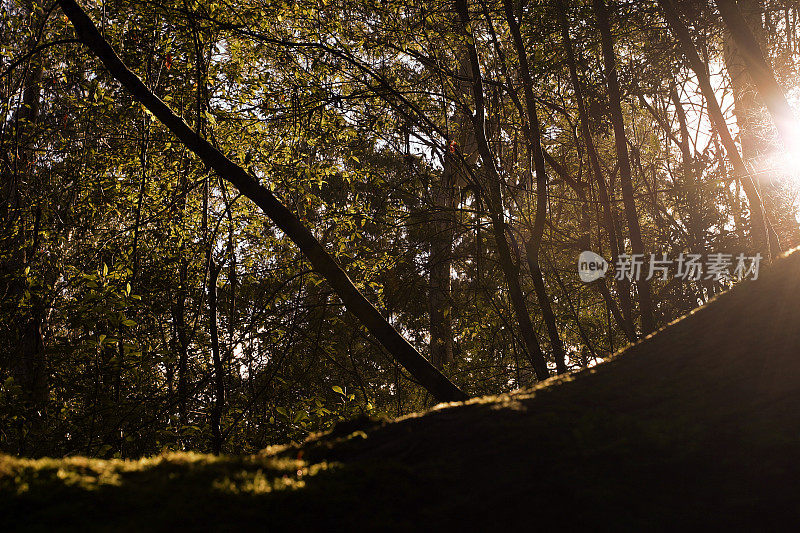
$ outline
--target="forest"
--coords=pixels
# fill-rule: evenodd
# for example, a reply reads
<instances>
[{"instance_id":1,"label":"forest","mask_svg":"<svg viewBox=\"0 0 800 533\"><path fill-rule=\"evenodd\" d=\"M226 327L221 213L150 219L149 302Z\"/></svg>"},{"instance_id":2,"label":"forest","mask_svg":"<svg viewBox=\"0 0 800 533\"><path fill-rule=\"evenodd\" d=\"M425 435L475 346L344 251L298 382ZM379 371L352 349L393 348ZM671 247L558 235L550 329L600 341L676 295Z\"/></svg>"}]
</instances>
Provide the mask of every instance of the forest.
<instances>
[{"instance_id":1,"label":"forest","mask_svg":"<svg viewBox=\"0 0 800 533\"><path fill-rule=\"evenodd\" d=\"M792 480L799 467L800 333L800 256L788 252L800 243L800 77L799 2L782 0L3 0L0 11L0 496L21 530L224 529L270 521L276 529L315 530L348 522L362 500L375 514L354 529L491 529L566 516L575 527L594 528L588 514L625 526L667 528L690 516L718 524L768 524L794 513ZM661 474L668 477L646 508L627 509ZM88 523L60 521L69 508L102 509ZM502 514L492 519L475 508L476 497ZM691 471L700 480L688 487L674 476ZM142 516L158 506L159 528ZM542 507L526 511L526 493ZM35 527L25 521L44 507ZM109 526L127 512L132 522Z\"/></svg>"}]
</instances>

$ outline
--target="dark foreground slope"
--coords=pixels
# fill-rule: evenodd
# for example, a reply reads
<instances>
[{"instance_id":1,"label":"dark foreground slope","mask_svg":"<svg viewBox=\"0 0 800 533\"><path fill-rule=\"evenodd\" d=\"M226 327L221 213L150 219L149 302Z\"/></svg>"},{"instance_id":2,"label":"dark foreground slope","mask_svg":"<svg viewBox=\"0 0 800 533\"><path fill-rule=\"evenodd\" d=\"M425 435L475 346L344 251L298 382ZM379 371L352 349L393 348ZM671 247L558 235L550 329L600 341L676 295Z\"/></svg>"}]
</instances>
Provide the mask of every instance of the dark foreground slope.
<instances>
[{"instance_id":1,"label":"dark foreground slope","mask_svg":"<svg viewBox=\"0 0 800 533\"><path fill-rule=\"evenodd\" d=\"M674 529L681 526L723 525L764 529L785 528L800 522L800 252L781 260L758 281L746 283L596 368L521 394L453 405L391 423L347 429L311 442L301 449L286 449L256 457L226 458L180 454L133 462L79 459L27 461L0 456L0 529L69 527L78 530L206 529L211 530L448 530L458 526L469 531L496 530L513 525L533 529L540 525L602 529Z\"/></svg>"}]
</instances>

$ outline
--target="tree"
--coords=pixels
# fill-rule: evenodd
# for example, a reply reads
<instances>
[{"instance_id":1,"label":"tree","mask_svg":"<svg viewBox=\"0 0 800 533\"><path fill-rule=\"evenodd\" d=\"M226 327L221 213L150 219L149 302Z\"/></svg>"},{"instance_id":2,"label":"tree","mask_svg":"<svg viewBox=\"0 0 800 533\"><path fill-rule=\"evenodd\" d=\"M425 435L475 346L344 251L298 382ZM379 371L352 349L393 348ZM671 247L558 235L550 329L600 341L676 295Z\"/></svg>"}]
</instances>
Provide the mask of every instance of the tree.
<instances>
[{"instance_id":1,"label":"tree","mask_svg":"<svg viewBox=\"0 0 800 533\"><path fill-rule=\"evenodd\" d=\"M750 174L744 164L728 128L710 82L708 73L693 44L690 36L686 27L680 19L678 13L670 0L659 0L666 19L678 41L691 67L698 79L700 87L709 109L709 115L727 153L737 177L741 182L748 199L751 213L750 220L752 237L754 248L768 257L777 244L774 238L771 246L768 240L768 224L760 195Z\"/></svg>"},{"instance_id":2,"label":"tree","mask_svg":"<svg viewBox=\"0 0 800 533\"><path fill-rule=\"evenodd\" d=\"M620 178L626 218L628 225L630 240L633 253L644 255L645 250L634 197L631 169L621 105L621 97L617 75L617 68L607 10L604 0L594 0L593 5L595 15L601 36L601 41L612 122L620 174ZM652 298L649 284L647 280L639 279L636 284L639 294L642 328L645 334L652 332L656 327Z\"/></svg>"},{"instance_id":3,"label":"tree","mask_svg":"<svg viewBox=\"0 0 800 533\"><path fill-rule=\"evenodd\" d=\"M794 112L787 101L783 90L776 80L771 68L767 62L757 40L736 4L736 0L718 0L716 3L740 54L746 64L751 78L766 105L781 136L786 150L793 154L800 146L798 137L800 130Z\"/></svg>"},{"instance_id":4,"label":"tree","mask_svg":"<svg viewBox=\"0 0 800 533\"><path fill-rule=\"evenodd\" d=\"M261 185L243 169L234 163L200 136L196 134L157 97L123 64L82 9L73 0L64 0L59 4L73 24L81 40L96 53L98 57L123 85L191 150L222 177L231 183L243 194L255 202L299 247L315 267L331 284L347 306L381 342L399 362L409 369L439 400L451 400L464 399L465 395L430 364L382 317L377 309L365 299L340 267L308 229L265 187Z\"/></svg>"}]
</instances>

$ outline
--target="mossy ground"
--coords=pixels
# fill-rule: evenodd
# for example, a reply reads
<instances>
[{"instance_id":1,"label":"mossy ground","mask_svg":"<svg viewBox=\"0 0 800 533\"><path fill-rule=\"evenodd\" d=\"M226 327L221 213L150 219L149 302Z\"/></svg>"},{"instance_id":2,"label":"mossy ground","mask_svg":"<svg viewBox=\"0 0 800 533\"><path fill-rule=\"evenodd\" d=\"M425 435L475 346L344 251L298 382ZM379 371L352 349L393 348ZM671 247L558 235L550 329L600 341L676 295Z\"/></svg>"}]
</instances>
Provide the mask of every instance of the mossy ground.
<instances>
[{"instance_id":1,"label":"mossy ground","mask_svg":"<svg viewBox=\"0 0 800 533\"><path fill-rule=\"evenodd\" d=\"M800 523L800 274L800 252L778 261L759 281L745 283L596 368L546 383L530 391L450 405L392 422L372 423L314 439L301 447L270 450L256 457L215 457L192 454L176 454L130 462L76 458L31 460L0 456L0 514L3 530L251 530L449 530L457 527L470 531L547 526L560 528L676 530L705 526L778 530Z\"/></svg>"}]
</instances>

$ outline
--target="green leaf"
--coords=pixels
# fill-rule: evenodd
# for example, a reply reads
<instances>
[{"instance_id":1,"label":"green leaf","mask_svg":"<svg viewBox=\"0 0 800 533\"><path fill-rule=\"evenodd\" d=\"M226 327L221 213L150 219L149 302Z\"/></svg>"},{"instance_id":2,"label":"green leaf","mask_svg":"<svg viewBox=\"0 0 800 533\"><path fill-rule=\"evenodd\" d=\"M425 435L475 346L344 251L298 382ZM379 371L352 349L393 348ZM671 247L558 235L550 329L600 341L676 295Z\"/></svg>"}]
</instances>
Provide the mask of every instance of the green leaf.
<instances>
[{"instance_id":1,"label":"green leaf","mask_svg":"<svg viewBox=\"0 0 800 533\"><path fill-rule=\"evenodd\" d=\"M343 396L345 395L343 388L337 385L332 387L332 390L337 393Z\"/></svg>"}]
</instances>

